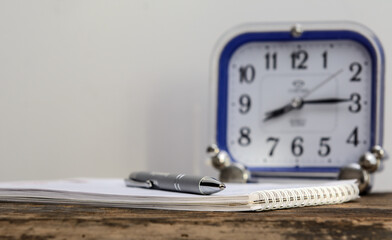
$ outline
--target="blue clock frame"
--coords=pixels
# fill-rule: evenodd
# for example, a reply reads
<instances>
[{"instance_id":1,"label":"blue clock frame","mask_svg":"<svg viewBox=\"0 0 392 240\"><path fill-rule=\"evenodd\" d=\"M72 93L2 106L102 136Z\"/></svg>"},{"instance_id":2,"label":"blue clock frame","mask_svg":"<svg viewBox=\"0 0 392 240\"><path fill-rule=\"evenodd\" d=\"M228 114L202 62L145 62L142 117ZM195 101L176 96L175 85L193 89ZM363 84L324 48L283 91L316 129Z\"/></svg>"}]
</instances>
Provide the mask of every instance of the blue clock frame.
<instances>
[{"instance_id":1,"label":"blue clock frame","mask_svg":"<svg viewBox=\"0 0 392 240\"><path fill-rule=\"evenodd\" d=\"M228 148L227 141L227 122L228 118L227 114L228 102L228 76L229 62L233 54L238 48L244 44L251 42L282 41L296 41L339 40L351 40L359 43L369 52L372 62L372 70L371 109L371 125L370 146L374 145L376 141L376 118L377 76L377 65L381 64L383 70L384 62L384 54L380 43L376 38L376 42L380 55L380 61L378 63L377 52L370 40L366 37L358 32L347 30L327 30L323 31L307 31L298 37L294 37L289 31L273 32L249 32L240 34L233 38L226 44L221 53L219 58L218 83L218 88L216 134L216 142L219 149L226 151L233 162L241 162L233 158ZM247 168L252 172L338 172L340 168L338 167L267 167ZM378 144L382 146L382 129L379 134ZM380 130L382 127L382 111L381 114L381 119L378 124L381 124ZM382 101L381 104L383 104L383 92L380 92ZM381 87L383 88L383 81L380 81ZM385 79L381 75L381 80Z\"/></svg>"}]
</instances>

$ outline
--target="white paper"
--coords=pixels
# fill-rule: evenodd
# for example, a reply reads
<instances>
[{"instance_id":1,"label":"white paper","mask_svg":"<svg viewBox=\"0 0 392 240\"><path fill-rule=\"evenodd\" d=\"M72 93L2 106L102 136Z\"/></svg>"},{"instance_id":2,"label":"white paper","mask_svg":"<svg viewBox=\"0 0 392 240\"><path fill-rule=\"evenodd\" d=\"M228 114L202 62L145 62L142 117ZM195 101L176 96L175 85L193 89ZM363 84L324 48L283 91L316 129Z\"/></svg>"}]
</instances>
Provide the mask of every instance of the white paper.
<instances>
[{"instance_id":1,"label":"white paper","mask_svg":"<svg viewBox=\"0 0 392 240\"><path fill-rule=\"evenodd\" d=\"M258 183L252 184L236 184L234 183L226 184L226 189L210 196L149 189L131 187L127 187L123 179L101 179L79 178L77 179L70 179L50 181L34 181L4 182L0 183L0 200L12 201L66 203L88 204L105 206L136 207L166 209L191 210L226 211L239 211L251 209L249 197L253 192L257 192L265 190L275 190L292 188L326 186L330 186L346 184L352 184L353 180L343 181L333 181L322 184L295 185Z\"/></svg>"}]
</instances>

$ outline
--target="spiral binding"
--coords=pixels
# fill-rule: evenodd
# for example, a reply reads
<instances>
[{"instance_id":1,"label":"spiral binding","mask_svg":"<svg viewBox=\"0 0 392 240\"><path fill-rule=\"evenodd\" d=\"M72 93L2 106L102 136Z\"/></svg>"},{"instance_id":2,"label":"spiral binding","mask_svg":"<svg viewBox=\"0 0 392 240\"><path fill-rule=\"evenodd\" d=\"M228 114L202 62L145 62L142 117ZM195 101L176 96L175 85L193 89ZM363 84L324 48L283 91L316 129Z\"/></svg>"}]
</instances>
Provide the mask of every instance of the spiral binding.
<instances>
[{"instance_id":1,"label":"spiral binding","mask_svg":"<svg viewBox=\"0 0 392 240\"><path fill-rule=\"evenodd\" d=\"M257 210L261 211L297 207L314 206L328 204L335 204L349 201L358 197L359 191L357 184L353 183L348 184L329 186L308 187L274 190L267 190L256 192L258 194L258 198L253 203L258 205Z\"/></svg>"}]
</instances>

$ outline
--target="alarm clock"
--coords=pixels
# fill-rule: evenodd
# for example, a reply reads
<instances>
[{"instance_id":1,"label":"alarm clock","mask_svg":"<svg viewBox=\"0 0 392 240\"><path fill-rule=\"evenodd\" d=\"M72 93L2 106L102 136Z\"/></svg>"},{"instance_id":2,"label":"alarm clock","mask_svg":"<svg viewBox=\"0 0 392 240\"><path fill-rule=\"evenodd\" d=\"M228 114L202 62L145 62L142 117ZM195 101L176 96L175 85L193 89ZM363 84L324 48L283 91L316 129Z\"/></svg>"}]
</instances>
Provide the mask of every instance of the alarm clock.
<instances>
[{"instance_id":1,"label":"alarm clock","mask_svg":"<svg viewBox=\"0 0 392 240\"><path fill-rule=\"evenodd\" d=\"M211 100L212 144L209 150L213 163L229 179L232 172L239 176L253 176L336 177L342 168L359 161L368 152L379 157L382 153L383 127L384 56L381 43L369 29L356 23L338 22L321 23L248 24L236 28L230 31L221 38L214 54L211 81L212 96ZM374 164L379 168L381 156Z\"/></svg>"}]
</instances>

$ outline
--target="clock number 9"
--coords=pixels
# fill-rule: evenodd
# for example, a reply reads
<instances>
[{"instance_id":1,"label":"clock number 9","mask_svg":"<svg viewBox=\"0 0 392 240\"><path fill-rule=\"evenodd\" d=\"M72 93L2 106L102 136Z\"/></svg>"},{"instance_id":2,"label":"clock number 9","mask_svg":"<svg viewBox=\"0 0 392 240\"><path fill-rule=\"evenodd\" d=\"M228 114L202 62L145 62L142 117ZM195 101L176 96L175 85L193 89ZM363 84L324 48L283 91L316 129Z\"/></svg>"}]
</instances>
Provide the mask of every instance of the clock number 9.
<instances>
[{"instance_id":1,"label":"clock number 9","mask_svg":"<svg viewBox=\"0 0 392 240\"><path fill-rule=\"evenodd\" d=\"M250 134L251 130L247 127L242 127L240 130L240 138L238 140L239 145L242 146L247 146L251 143Z\"/></svg>"},{"instance_id":2,"label":"clock number 9","mask_svg":"<svg viewBox=\"0 0 392 240\"><path fill-rule=\"evenodd\" d=\"M241 66L239 70L240 78L240 83L244 83L243 82L250 84L248 83L252 83L255 77L255 70L254 66L248 64L248 65L242 67Z\"/></svg>"},{"instance_id":3,"label":"clock number 9","mask_svg":"<svg viewBox=\"0 0 392 240\"><path fill-rule=\"evenodd\" d=\"M304 150L302 145L303 143L303 138L301 137L295 137L292 142L291 149L294 156L298 157L302 155Z\"/></svg>"},{"instance_id":4,"label":"clock number 9","mask_svg":"<svg viewBox=\"0 0 392 240\"><path fill-rule=\"evenodd\" d=\"M249 112L251 105L251 99L249 95L245 94L244 94L240 96L239 101L241 108L240 106L239 112L243 114L245 114Z\"/></svg>"},{"instance_id":5,"label":"clock number 9","mask_svg":"<svg viewBox=\"0 0 392 240\"><path fill-rule=\"evenodd\" d=\"M349 111L353 113L358 113L361 109L361 105L360 103L361 97L358 93L354 93L350 95L350 100L353 101L353 105L350 105L349 107Z\"/></svg>"}]
</instances>

